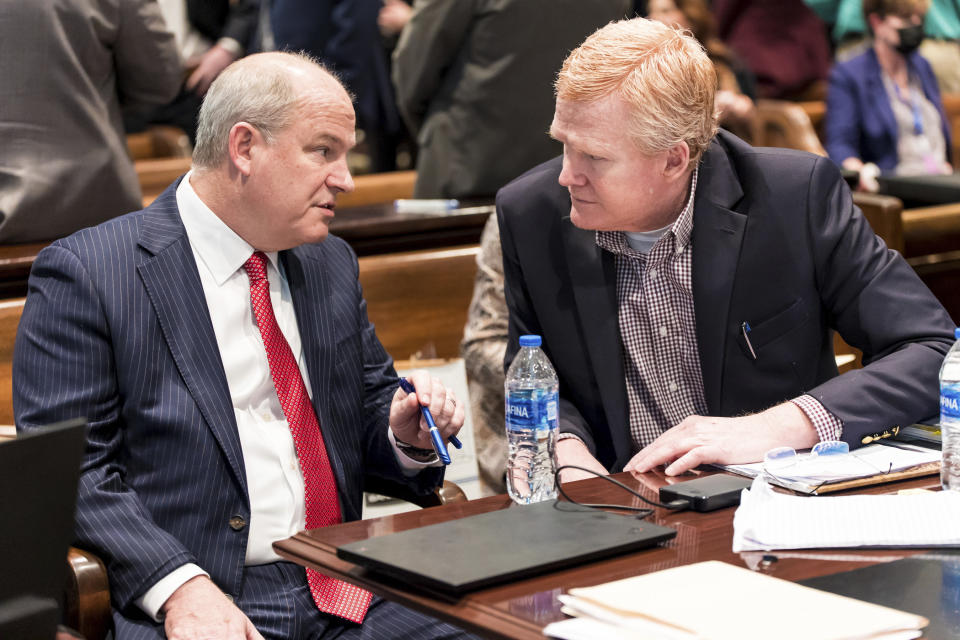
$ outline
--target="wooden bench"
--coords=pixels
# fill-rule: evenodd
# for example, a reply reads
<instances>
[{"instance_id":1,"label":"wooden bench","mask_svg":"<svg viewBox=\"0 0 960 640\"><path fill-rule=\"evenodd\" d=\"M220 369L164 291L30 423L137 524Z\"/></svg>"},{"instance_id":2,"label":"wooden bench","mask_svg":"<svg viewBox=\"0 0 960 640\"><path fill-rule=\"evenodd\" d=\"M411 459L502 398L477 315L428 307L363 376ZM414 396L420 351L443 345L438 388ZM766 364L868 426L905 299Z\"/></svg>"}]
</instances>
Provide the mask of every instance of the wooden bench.
<instances>
[{"instance_id":1,"label":"wooden bench","mask_svg":"<svg viewBox=\"0 0 960 640\"><path fill-rule=\"evenodd\" d=\"M960 321L960 203L906 210L902 213L905 245L904 255L924 282L944 305L955 322Z\"/></svg>"},{"instance_id":2,"label":"wooden bench","mask_svg":"<svg viewBox=\"0 0 960 640\"><path fill-rule=\"evenodd\" d=\"M12 402L12 371L14 343L25 300L24 297L12 300L0 301L0 425L14 425L14 420Z\"/></svg>"},{"instance_id":3,"label":"wooden bench","mask_svg":"<svg viewBox=\"0 0 960 640\"><path fill-rule=\"evenodd\" d=\"M459 347L472 295L479 245L446 249L417 251L359 258L359 278L368 306L368 316L375 326L377 335L390 355L399 360L459 357Z\"/></svg>"},{"instance_id":4,"label":"wooden bench","mask_svg":"<svg viewBox=\"0 0 960 640\"><path fill-rule=\"evenodd\" d=\"M759 137L759 146L778 147L807 151L822 156L826 154L809 115L801 104L778 100L761 99L756 102Z\"/></svg>"},{"instance_id":5,"label":"wooden bench","mask_svg":"<svg viewBox=\"0 0 960 640\"><path fill-rule=\"evenodd\" d=\"M137 160L174 157L190 157L192 150L192 146L188 137L184 131L178 127L165 125L151 125L145 131L127 134L126 139L128 150L132 159Z\"/></svg>"}]
</instances>

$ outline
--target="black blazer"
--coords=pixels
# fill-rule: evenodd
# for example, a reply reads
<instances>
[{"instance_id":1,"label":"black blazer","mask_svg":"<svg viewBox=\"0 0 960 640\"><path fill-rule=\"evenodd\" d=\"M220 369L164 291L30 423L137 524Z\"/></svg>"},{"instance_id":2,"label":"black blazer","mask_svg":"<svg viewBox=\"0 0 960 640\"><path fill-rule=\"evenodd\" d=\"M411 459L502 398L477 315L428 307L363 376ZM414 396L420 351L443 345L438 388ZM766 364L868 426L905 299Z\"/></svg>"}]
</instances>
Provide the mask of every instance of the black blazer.
<instances>
[{"instance_id":1,"label":"black blazer","mask_svg":"<svg viewBox=\"0 0 960 640\"><path fill-rule=\"evenodd\" d=\"M228 37L237 41L246 49L249 45L259 18L259 5L257 0L238 0L232 4L229 0L187 0L186 4L188 20L195 29L211 40L215 41L222 37Z\"/></svg>"},{"instance_id":2,"label":"black blazer","mask_svg":"<svg viewBox=\"0 0 960 640\"><path fill-rule=\"evenodd\" d=\"M702 158L695 199L693 241L693 284L697 340L707 406L711 415L728 416L759 411L807 392L843 421L843 439L858 446L863 435L935 414L938 406L938 368L953 339L953 324L948 314L897 252L887 249L855 206L836 166L825 158L790 150L753 148L722 130ZM560 378L561 431L578 434L607 468L619 471L632 455L618 316L614 257L596 246L595 232L578 229L570 222L568 192L557 183L562 161L559 157L532 170L498 192L497 205L503 249L506 300L510 309L508 365L518 349L518 335L539 333ZM837 329L847 342L864 351L865 368L837 378L831 329ZM739 332L742 321L749 322L757 360L751 358Z\"/></svg>"}]
</instances>

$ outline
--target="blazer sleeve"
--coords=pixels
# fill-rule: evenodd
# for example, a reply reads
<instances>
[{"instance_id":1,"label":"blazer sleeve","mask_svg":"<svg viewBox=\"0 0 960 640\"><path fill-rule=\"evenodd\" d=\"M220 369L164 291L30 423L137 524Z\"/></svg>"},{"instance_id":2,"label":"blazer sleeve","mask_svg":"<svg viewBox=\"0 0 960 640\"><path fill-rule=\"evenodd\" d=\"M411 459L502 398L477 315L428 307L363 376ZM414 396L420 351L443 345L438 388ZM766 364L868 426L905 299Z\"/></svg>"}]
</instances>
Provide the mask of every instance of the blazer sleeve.
<instances>
[{"instance_id":1,"label":"blazer sleeve","mask_svg":"<svg viewBox=\"0 0 960 640\"><path fill-rule=\"evenodd\" d=\"M16 338L13 368L13 398L17 428L29 432L64 419L86 416L89 425L78 490L75 544L98 554L107 565L113 605L123 610L159 579L177 567L196 560L179 541L156 525L135 493L125 482L125 463L120 454L124 433L121 395L115 370L110 321L105 315L90 275L74 253L56 244L43 250L37 257L29 281L29 293Z\"/></svg>"},{"instance_id":2,"label":"blazer sleeve","mask_svg":"<svg viewBox=\"0 0 960 640\"><path fill-rule=\"evenodd\" d=\"M850 157L861 158L860 142L861 120L863 114L857 99L856 80L845 65L839 63L830 71L825 126L826 150L830 158L838 165L842 165L843 161Z\"/></svg>"},{"instance_id":3,"label":"blazer sleeve","mask_svg":"<svg viewBox=\"0 0 960 640\"><path fill-rule=\"evenodd\" d=\"M473 19L473 0L417 0L409 22L403 31L394 53L392 74L398 108L411 131L418 132L423 123L431 103L437 96L448 72L465 41Z\"/></svg>"},{"instance_id":4,"label":"blazer sleeve","mask_svg":"<svg viewBox=\"0 0 960 640\"><path fill-rule=\"evenodd\" d=\"M239 43L244 50L248 49L259 18L259 5L256 0L239 0L231 2L227 18L219 37L232 39Z\"/></svg>"},{"instance_id":5,"label":"blazer sleeve","mask_svg":"<svg viewBox=\"0 0 960 640\"><path fill-rule=\"evenodd\" d=\"M181 62L173 35L167 29L158 5L155 1L141 0L123 0L118 3L120 13L118 27L112 47L117 73L117 88L121 107L126 110L138 110L172 101L179 92L183 80Z\"/></svg>"},{"instance_id":6,"label":"blazer sleeve","mask_svg":"<svg viewBox=\"0 0 960 640\"><path fill-rule=\"evenodd\" d=\"M953 340L953 323L948 314L899 253L886 247L852 203L852 198L839 173L825 159L818 159L812 172L808 194L807 233L814 260L816 280L829 322L848 343L863 351L864 368L835 377L808 391L843 422L843 439L858 446L863 435L894 425L905 425L935 414L938 409L938 374L940 365Z\"/></svg>"}]
</instances>

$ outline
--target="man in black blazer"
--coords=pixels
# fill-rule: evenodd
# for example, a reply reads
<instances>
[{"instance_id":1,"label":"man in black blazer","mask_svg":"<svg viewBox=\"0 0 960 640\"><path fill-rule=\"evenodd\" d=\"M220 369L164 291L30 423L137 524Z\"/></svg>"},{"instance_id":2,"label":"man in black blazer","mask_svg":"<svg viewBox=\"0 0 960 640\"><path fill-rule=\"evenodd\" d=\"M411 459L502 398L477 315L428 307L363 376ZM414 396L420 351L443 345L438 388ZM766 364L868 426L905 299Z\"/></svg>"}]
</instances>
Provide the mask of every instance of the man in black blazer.
<instances>
[{"instance_id":1,"label":"man in black blazer","mask_svg":"<svg viewBox=\"0 0 960 640\"><path fill-rule=\"evenodd\" d=\"M559 461L599 471L646 470L663 463L673 475L704 463L756 462L774 446L805 448L823 440L841 439L856 447L897 424L907 424L937 412L938 368L952 341L953 321L902 258L877 238L853 203L838 171L827 159L788 150L755 149L716 127L713 100L716 80L708 58L693 40L661 25L637 18L601 28L567 58L557 80L558 99L550 134L564 144L564 156L535 168L500 191L497 198L510 324L507 364L517 352L519 334L539 333L561 380ZM838 377L833 352L832 329L864 352L864 369ZM588 475L569 471L567 480Z\"/></svg>"},{"instance_id":2,"label":"man in black blazer","mask_svg":"<svg viewBox=\"0 0 960 640\"><path fill-rule=\"evenodd\" d=\"M337 194L354 188L345 157L355 142L353 109L347 91L327 72L299 55L273 53L247 57L226 69L212 85L202 110L192 169L148 207L56 242L39 254L32 271L14 357L14 401L17 427L28 432L68 416L86 416L90 425L78 496L76 544L103 557L109 574L115 638L451 638L463 632L278 558L271 544L307 526L313 528L360 517L364 489L378 486L409 495L427 493L443 479L416 404L428 404L446 438L463 424L463 409L442 383L423 372L412 375L417 394L398 391L395 370L368 320L358 280L356 256L345 242L327 234Z\"/></svg>"}]
</instances>

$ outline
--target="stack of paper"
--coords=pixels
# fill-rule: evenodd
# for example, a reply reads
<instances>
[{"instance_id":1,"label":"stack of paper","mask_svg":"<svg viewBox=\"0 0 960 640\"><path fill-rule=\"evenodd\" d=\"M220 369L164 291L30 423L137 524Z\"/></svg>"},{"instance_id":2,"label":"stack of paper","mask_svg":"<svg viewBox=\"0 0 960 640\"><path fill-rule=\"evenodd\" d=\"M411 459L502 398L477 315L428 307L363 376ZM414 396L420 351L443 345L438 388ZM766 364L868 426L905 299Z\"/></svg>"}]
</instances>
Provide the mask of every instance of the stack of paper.
<instances>
[{"instance_id":1,"label":"stack of paper","mask_svg":"<svg viewBox=\"0 0 960 640\"><path fill-rule=\"evenodd\" d=\"M805 454L799 454L804 463L775 470L775 475L765 471L763 463L731 465L719 465L722 469L749 477L766 476L767 480L780 486L804 493L814 493L826 484L855 479L886 475L937 463L941 458L940 451L905 443L899 443L895 445L875 444L862 447L842 456L826 456L821 459L804 459Z\"/></svg>"},{"instance_id":2,"label":"stack of paper","mask_svg":"<svg viewBox=\"0 0 960 640\"><path fill-rule=\"evenodd\" d=\"M548 625L544 630L545 635L565 640L610 639L729 640L810 640L852 640L856 639L887 640L917 638L929 621L924 617L821 591L716 561L689 565L587 588L570 590L571 596L561 596L565 610L578 618Z\"/></svg>"},{"instance_id":3,"label":"stack of paper","mask_svg":"<svg viewBox=\"0 0 960 640\"><path fill-rule=\"evenodd\" d=\"M906 546L921 547L960 546L960 493L951 491L919 493L907 495L865 495L806 497L777 493L759 476L754 481L750 489L742 491L741 502L734 515L733 552L754 550Z\"/></svg>"}]
</instances>

